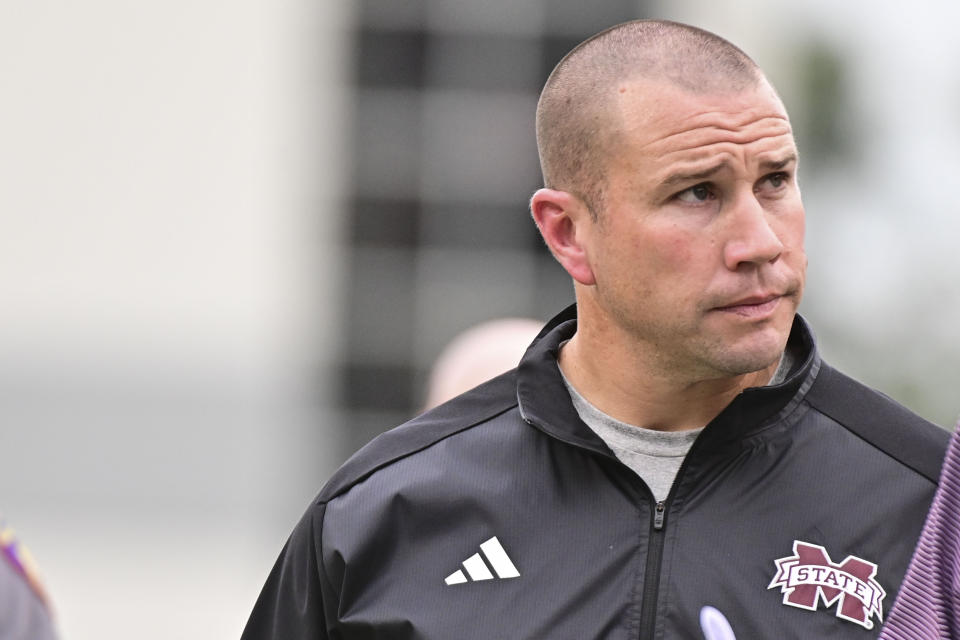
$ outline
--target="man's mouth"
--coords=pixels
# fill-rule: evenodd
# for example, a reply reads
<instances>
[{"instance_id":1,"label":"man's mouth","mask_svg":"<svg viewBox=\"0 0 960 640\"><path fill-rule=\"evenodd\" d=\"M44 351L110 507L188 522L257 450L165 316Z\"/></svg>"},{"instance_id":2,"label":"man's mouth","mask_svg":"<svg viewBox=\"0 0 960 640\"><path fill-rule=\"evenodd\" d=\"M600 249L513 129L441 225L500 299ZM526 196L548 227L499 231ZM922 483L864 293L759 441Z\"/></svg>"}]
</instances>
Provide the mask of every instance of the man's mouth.
<instances>
[{"instance_id":1,"label":"man's mouth","mask_svg":"<svg viewBox=\"0 0 960 640\"><path fill-rule=\"evenodd\" d=\"M779 294L758 294L739 299L727 305L719 306L714 309L716 311L738 315L746 318L757 319L766 317L772 314L777 308L783 296Z\"/></svg>"}]
</instances>

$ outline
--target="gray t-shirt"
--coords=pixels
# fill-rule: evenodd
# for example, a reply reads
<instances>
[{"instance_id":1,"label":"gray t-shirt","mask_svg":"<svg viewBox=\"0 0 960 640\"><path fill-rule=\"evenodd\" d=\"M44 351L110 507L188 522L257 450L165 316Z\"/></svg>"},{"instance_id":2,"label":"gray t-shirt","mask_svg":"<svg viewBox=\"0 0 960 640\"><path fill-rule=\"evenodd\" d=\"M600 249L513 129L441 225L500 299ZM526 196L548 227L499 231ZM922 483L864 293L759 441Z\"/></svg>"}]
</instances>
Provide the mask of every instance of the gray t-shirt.
<instances>
[{"instance_id":1,"label":"gray t-shirt","mask_svg":"<svg viewBox=\"0 0 960 640\"><path fill-rule=\"evenodd\" d=\"M561 375L569 393L574 407L582 420L589 427L607 444L619 460L636 472L649 487L658 502L666 499L683 461L703 427L679 432L665 432L627 424L612 417L599 410L583 397L568 381L561 370ZM796 359L788 350L783 356L774 375L768 384L775 385L782 383L789 374Z\"/></svg>"}]
</instances>

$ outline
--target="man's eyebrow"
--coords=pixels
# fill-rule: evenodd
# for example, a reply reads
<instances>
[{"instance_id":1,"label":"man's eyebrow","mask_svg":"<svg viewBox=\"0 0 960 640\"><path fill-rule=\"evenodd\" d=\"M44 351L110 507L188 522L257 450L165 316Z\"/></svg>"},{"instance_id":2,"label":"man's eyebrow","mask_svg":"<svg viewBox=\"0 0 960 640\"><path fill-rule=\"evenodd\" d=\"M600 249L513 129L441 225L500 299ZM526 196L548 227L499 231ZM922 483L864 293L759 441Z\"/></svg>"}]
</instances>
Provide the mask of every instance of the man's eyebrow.
<instances>
[{"instance_id":1,"label":"man's eyebrow","mask_svg":"<svg viewBox=\"0 0 960 640\"><path fill-rule=\"evenodd\" d=\"M794 152L784 158L783 159L774 161L772 160L761 161L759 166L761 171L778 171L797 161L797 156Z\"/></svg>"},{"instance_id":2,"label":"man's eyebrow","mask_svg":"<svg viewBox=\"0 0 960 640\"><path fill-rule=\"evenodd\" d=\"M665 178L660 184L660 188L669 188L682 183L696 182L708 179L729 165L725 159L715 165L703 170L690 173L680 172L674 173ZM797 153L792 153L787 156L779 160L766 160L760 162L760 170L764 172L777 171L781 170L793 163L797 162Z\"/></svg>"},{"instance_id":3,"label":"man's eyebrow","mask_svg":"<svg viewBox=\"0 0 960 640\"><path fill-rule=\"evenodd\" d=\"M671 174L660 183L660 186L666 188L682 183L705 180L711 177L727 166L728 162L725 160L717 164L704 170L692 173L684 173L680 172Z\"/></svg>"}]
</instances>

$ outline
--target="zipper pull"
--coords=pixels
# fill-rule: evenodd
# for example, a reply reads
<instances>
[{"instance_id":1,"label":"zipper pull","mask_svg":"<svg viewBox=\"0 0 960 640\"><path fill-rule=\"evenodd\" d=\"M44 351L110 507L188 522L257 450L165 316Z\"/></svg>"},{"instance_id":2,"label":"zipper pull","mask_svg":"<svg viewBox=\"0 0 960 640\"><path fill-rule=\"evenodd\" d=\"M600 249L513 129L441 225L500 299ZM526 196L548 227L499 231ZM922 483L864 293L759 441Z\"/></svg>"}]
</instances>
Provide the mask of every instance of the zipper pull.
<instances>
[{"instance_id":1,"label":"zipper pull","mask_svg":"<svg viewBox=\"0 0 960 640\"><path fill-rule=\"evenodd\" d=\"M665 507L666 506L664 501L660 501L655 504L654 519L654 529L658 531L662 529L664 525Z\"/></svg>"}]
</instances>

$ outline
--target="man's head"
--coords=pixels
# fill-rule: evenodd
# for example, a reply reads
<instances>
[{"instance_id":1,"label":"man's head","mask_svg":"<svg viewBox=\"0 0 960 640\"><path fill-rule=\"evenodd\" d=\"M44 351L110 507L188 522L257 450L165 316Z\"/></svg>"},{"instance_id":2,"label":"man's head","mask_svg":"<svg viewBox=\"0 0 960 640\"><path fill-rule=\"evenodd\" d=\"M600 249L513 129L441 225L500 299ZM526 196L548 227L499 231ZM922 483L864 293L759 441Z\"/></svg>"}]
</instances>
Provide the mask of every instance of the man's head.
<instances>
[{"instance_id":1,"label":"man's head","mask_svg":"<svg viewBox=\"0 0 960 640\"><path fill-rule=\"evenodd\" d=\"M623 123L618 121L609 88L625 80L642 79L667 83L698 93L727 90L734 91L757 85L762 79L762 73L754 62L736 46L714 34L691 26L665 21L639 20L618 25L589 38L567 54L555 68L546 82L538 103L536 117L537 141L545 187L576 193L586 204L594 216L602 209L606 163L616 153Z\"/></svg>"},{"instance_id":2,"label":"man's head","mask_svg":"<svg viewBox=\"0 0 960 640\"><path fill-rule=\"evenodd\" d=\"M769 368L782 353L803 288L806 259L803 249L804 213L796 180L797 153L784 105L754 63L732 44L698 29L672 23L642 21L615 26L582 44L560 63L547 83L538 107L538 138L546 185L531 200L532 213L551 251L574 279L581 322L578 332L591 332L601 341L634 350L682 378L725 377Z\"/></svg>"}]
</instances>

